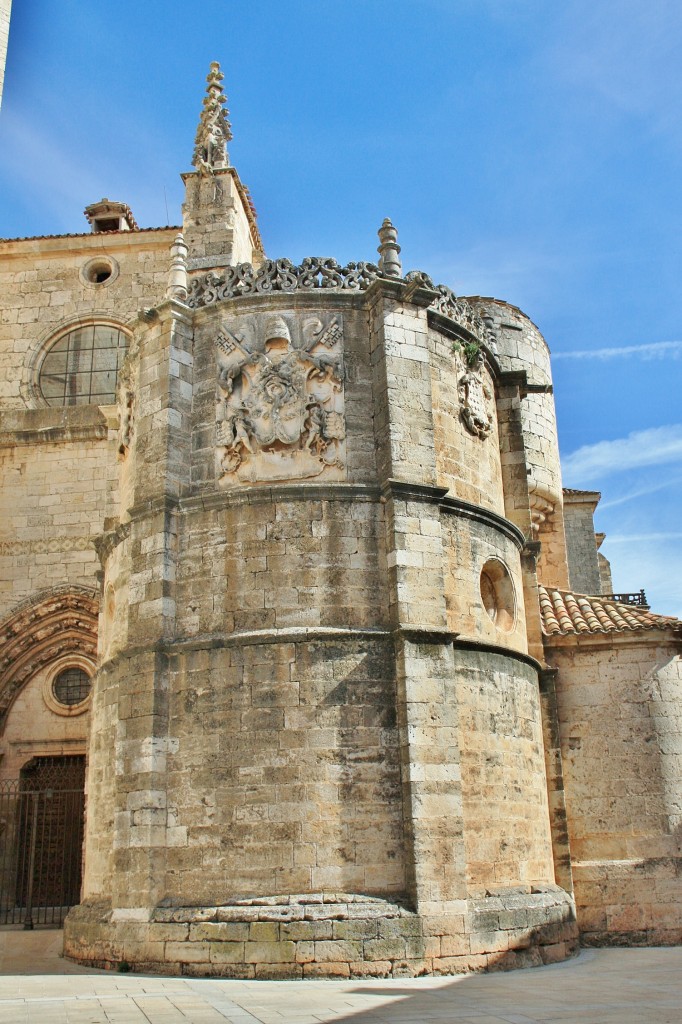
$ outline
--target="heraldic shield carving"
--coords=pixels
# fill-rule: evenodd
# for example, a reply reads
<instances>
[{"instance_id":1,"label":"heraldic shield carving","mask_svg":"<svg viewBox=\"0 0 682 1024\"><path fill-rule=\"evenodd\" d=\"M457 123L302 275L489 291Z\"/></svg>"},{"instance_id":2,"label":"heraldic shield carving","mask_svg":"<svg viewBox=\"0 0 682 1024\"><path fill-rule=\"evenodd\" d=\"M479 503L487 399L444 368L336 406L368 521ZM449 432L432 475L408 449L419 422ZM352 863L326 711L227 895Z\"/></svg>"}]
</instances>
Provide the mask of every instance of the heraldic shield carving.
<instances>
[{"instance_id":1,"label":"heraldic shield carving","mask_svg":"<svg viewBox=\"0 0 682 1024\"><path fill-rule=\"evenodd\" d=\"M493 424L493 418L489 406L493 394L484 379L484 355L478 352L462 375L458 377L458 392L461 404L461 417L468 431L483 440L490 434Z\"/></svg>"},{"instance_id":2,"label":"heraldic shield carving","mask_svg":"<svg viewBox=\"0 0 682 1024\"><path fill-rule=\"evenodd\" d=\"M215 341L218 361L216 417L216 467L218 480L224 486L242 483L283 481L319 477L345 479L345 432L343 379L343 328L340 314L319 318L276 315L247 316L222 325Z\"/></svg>"}]
</instances>

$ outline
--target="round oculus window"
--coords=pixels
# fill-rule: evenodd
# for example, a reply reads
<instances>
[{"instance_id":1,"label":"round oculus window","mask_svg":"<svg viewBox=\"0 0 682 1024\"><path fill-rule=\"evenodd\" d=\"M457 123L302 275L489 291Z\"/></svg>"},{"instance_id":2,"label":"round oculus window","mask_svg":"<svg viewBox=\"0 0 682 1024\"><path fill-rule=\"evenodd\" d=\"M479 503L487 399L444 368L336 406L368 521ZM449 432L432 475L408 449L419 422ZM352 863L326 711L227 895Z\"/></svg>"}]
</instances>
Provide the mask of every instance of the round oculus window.
<instances>
[{"instance_id":1,"label":"round oculus window","mask_svg":"<svg viewBox=\"0 0 682 1024\"><path fill-rule=\"evenodd\" d=\"M84 284L96 286L113 282L118 277L119 269L118 263L111 257L104 255L99 255L85 262L80 270L80 278Z\"/></svg>"},{"instance_id":2,"label":"round oculus window","mask_svg":"<svg viewBox=\"0 0 682 1024\"><path fill-rule=\"evenodd\" d=\"M513 583L507 567L499 560L494 558L487 561L481 570L480 579L480 591L482 604L491 620L497 628L504 632L511 632L515 625L515 597Z\"/></svg>"},{"instance_id":3,"label":"round oculus window","mask_svg":"<svg viewBox=\"0 0 682 1024\"><path fill-rule=\"evenodd\" d=\"M44 357L39 372L39 385L42 396L49 406L61 406L81 404L107 405L115 403L118 372L126 355L128 344L127 333L112 325L102 324L91 324L70 331L53 344Z\"/></svg>"},{"instance_id":4,"label":"round oculus window","mask_svg":"<svg viewBox=\"0 0 682 1024\"><path fill-rule=\"evenodd\" d=\"M70 667L60 672L55 678L52 685L53 696L58 703L66 707L73 707L82 703L86 700L90 693L91 687L91 680L89 675L82 669L78 667Z\"/></svg>"}]
</instances>

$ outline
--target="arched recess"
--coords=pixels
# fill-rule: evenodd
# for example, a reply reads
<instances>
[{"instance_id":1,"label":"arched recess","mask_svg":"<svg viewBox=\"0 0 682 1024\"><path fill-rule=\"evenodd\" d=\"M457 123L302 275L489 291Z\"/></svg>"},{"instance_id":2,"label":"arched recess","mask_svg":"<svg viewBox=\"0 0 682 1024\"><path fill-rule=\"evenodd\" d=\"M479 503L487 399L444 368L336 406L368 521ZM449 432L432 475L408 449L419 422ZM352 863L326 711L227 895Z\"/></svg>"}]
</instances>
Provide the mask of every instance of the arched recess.
<instances>
[{"instance_id":1,"label":"arched recess","mask_svg":"<svg viewBox=\"0 0 682 1024\"><path fill-rule=\"evenodd\" d=\"M44 666L68 655L81 656L95 663L97 651L98 595L94 589L76 586L61 586L40 593L17 606L9 617L0 624L0 736L3 733L10 708L25 684Z\"/></svg>"}]
</instances>

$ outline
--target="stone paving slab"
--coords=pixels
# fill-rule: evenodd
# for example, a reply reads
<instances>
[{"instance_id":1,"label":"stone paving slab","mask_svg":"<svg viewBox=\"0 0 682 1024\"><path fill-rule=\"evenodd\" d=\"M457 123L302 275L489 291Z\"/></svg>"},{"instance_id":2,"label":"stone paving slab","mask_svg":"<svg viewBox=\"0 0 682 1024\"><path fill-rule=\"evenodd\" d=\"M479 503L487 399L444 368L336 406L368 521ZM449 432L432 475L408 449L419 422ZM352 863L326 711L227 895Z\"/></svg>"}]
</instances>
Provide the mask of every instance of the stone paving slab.
<instances>
[{"instance_id":1,"label":"stone paving slab","mask_svg":"<svg viewBox=\"0 0 682 1024\"><path fill-rule=\"evenodd\" d=\"M661 1024L682 1024L682 948L614 949L585 950L571 961L541 968L504 973L441 978L335 981L245 981L160 977L98 971L74 965L60 957L62 932L28 932L0 929L0 1024L250 1024L436 1024Z\"/></svg>"}]
</instances>

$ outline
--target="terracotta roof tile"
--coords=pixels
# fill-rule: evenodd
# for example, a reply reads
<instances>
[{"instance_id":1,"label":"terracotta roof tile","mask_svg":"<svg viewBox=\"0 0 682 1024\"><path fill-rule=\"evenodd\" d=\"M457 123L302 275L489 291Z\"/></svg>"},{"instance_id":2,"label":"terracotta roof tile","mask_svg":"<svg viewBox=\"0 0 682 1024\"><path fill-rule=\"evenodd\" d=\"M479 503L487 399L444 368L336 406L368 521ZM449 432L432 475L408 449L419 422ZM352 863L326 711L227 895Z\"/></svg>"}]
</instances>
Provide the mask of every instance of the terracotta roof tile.
<instances>
[{"instance_id":1,"label":"terracotta roof tile","mask_svg":"<svg viewBox=\"0 0 682 1024\"><path fill-rule=\"evenodd\" d=\"M607 598L575 594L571 592L539 586L539 599L543 633L548 636L579 634L593 634L654 629L682 629L682 622L676 618L654 614L640 607L617 602Z\"/></svg>"},{"instance_id":2,"label":"terracotta roof tile","mask_svg":"<svg viewBox=\"0 0 682 1024\"><path fill-rule=\"evenodd\" d=\"M132 236L146 232L169 231L177 231L182 230L180 226L168 226L156 227L137 228L134 230L120 230L97 232L88 231L84 232L27 236L0 238L0 242L11 242L34 241L53 239L76 238L92 238L102 236L121 235Z\"/></svg>"}]
</instances>

